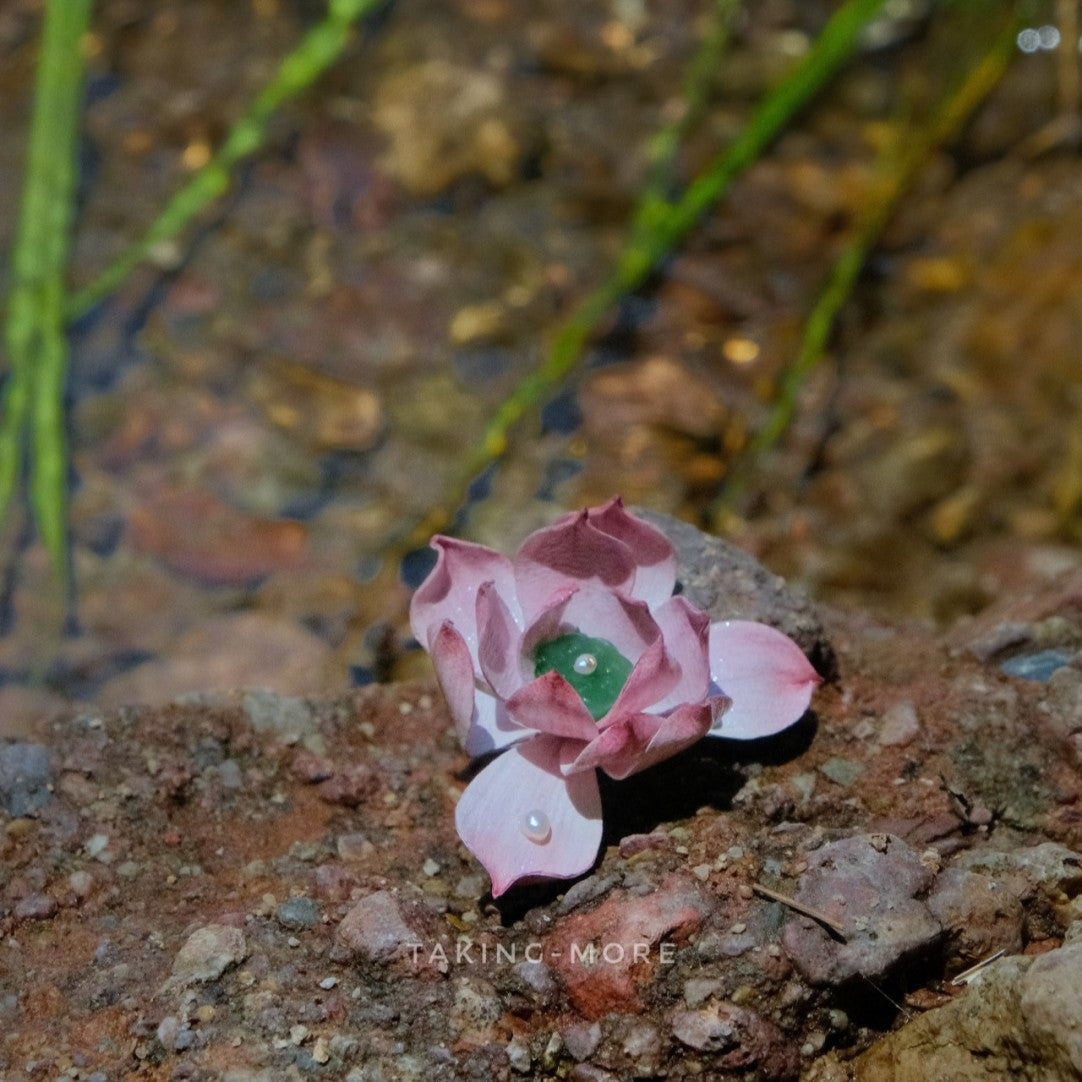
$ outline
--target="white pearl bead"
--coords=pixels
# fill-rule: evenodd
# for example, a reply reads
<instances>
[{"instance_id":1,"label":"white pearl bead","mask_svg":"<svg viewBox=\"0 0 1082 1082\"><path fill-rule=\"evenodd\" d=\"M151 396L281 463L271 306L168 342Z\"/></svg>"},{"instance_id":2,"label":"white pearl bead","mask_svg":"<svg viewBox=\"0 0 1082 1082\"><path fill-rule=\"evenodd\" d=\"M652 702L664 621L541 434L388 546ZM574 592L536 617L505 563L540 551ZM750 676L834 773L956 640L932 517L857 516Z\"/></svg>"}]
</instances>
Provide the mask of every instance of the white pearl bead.
<instances>
[{"instance_id":1,"label":"white pearl bead","mask_svg":"<svg viewBox=\"0 0 1082 1082\"><path fill-rule=\"evenodd\" d=\"M521 826L523 833L527 839L538 844L546 843L551 835L551 826L547 815L539 810L531 810L523 818Z\"/></svg>"},{"instance_id":2,"label":"white pearl bead","mask_svg":"<svg viewBox=\"0 0 1082 1082\"><path fill-rule=\"evenodd\" d=\"M597 659L593 654L587 653L583 653L576 658L573 664L573 668L576 673L580 675L589 675L595 672L597 668Z\"/></svg>"}]
</instances>

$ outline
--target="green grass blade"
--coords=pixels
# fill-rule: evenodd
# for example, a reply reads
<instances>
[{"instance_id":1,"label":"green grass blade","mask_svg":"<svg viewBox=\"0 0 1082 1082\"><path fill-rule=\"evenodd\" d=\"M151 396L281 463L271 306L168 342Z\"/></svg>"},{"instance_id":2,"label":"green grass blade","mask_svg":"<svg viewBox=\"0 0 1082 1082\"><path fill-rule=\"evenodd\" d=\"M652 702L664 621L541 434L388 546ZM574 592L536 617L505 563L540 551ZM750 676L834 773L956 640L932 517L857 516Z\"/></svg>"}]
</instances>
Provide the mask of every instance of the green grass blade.
<instances>
[{"instance_id":1,"label":"green grass blade","mask_svg":"<svg viewBox=\"0 0 1082 1082\"><path fill-rule=\"evenodd\" d=\"M825 354L839 314L851 295L859 276L897 204L908 189L918 170L936 149L951 139L999 82L1013 58L1017 26L1012 19L988 45L982 57L966 73L958 86L949 91L921 130L907 134L904 147L883 164L851 238L835 264L806 321L798 352L781 379L769 415L724 483L712 511L715 527L723 531L726 517L734 513L763 454L779 441L795 415L801 390Z\"/></svg>"},{"instance_id":2,"label":"green grass blade","mask_svg":"<svg viewBox=\"0 0 1082 1082\"><path fill-rule=\"evenodd\" d=\"M45 6L24 186L12 258L12 286L5 318L4 337L10 368L0 432L0 517L7 511L21 473L28 425L32 431L31 506L55 570L63 577L67 567L65 517L66 496L64 470L65 453L61 412L67 353L62 317L64 289L63 282L72 220L76 175L76 145L82 100L84 66L81 44L89 21L92 0L50 0ZM46 410L38 400L42 387L56 399Z\"/></svg>"},{"instance_id":3,"label":"green grass blade","mask_svg":"<svg viewBox=\"0 0 1082 1082\"><path fill-rule=\"evenodd\" d=\"M431 532L448 528L473 479L506 451L510 429L573 371L599 324L619 299L643 284L656 265L673 251L713 203L720 199L734 178L753 162L789 122L847 61L863 27L881 8L883 0L846 0L830 19L806 55L780 84L763 99L736 140L720 153L675 203L665 204L652 197L648 214L640 210L633 218L625 248L612 274L577 306L559 328L542 364L525 378L495 410L476 445L466 455L442 507L433 509L409 534L407 547L424 543Z\"/></svg>"},{"instance_id":4,"label":"green grass blade","mask_svg":"<svg viewBox=\"0 0 1082 1082\"><path fill-rule=\"evenodd\" d=\"M231 130L221 147L174 195L148 229L96 278L71 296L66 305L67 318L73 319L83 314L118 287L139 264L146 260L156 247L180 233L189 221L228 190L232 171L238 163L259 150L266 138L269 121L282 104L306 89L339 58L351 38L354 23L386 0L332 0L325 18L306 32L295 48L282 60L270 82L259 92Z\"/></svg>"}]
</instances>

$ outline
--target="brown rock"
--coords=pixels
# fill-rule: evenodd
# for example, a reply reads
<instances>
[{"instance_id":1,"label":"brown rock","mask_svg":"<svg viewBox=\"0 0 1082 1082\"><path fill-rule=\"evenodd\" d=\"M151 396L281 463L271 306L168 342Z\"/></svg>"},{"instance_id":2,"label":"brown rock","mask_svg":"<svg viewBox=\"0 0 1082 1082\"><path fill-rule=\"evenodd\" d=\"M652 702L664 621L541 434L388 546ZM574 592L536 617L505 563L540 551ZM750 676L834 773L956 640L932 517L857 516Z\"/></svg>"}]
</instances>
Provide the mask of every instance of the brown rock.
<instances>
[{"instance_id":1,"label":"brown rock","mask_svg":"<svg viewBox=\"0 0 1082 1082\"><path fill-rule=\"evenodd\" d=\"M648 895L636 896L621 892L611 894L598 908L586 913L574 913L563 920L545 941L546 958L560 976L570 999L585 1017L595 1020L610 1012L629 1013L642 1008L637 988L659 964L670 962L676 945L698 929L712 908L709 899L692 882L673 875Z\"/></svg>"},{"instance_id":2,"label":"brown rock","mask_svg":"<svg viewBox=\"0 0 1082 1082\"><path fill-rule=\"evenodd\" d=\"M130 514L128 533L130 542L135 549L153 554L174 571L209 584L244 586L273 571L297 568L306 557L307 531L303 524L292 520L261 518L232 507L205 491L193 489L174 489L162 492L137 505Z\"/></svg>"},{"instance_id":3,"label":"brown rock","mask_svg":"<svg viewBox=\"0 0 1082 1082\"><path fill-rule=\"evenodd\" d=\"M167 657L150 661L104 683L99 696L104 703L165 703L187 692L244 687L265 688L285 694L311 692L333 681L330 648L315 635L291 623L253 612L216 616L177 639Z\"/></svg>"}]
</instances>

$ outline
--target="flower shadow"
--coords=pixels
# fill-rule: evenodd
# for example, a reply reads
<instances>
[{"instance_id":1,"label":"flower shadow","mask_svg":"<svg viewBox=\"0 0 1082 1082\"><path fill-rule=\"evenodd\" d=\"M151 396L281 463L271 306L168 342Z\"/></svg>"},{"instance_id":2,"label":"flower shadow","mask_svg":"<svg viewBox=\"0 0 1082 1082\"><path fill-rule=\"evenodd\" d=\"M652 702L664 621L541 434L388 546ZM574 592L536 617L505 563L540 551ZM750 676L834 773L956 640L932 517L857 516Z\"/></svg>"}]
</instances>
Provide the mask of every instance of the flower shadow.
<instances>
[{"instance_id":1,"label":"flower shadow","mask_svg":"<svg viewBox=\"0 0 1082 1082\"><path fill-rule=\"evenodd\" d=\"M674 757L619 782L599 771L604 826L598 857L590 872L596 870L608 846L615 846L628 835L652 832L659 824L689 818L703 806L723 811L731 809L733 798L747 780L742 764L780 765L797 758L809 749L819 725L815 712L809 710L797 723L775 735L757 740L744 741L707 737ZM496 900L485 899L499 910L504 927L522 919L530 910L551 904L577 880L521 881Z\"/></svg>"},{"instance_id":2,"label":"flower shadow","mask_svg":"<svg viewBox=\"0 0 1082 1082\"><path fill-rule=\"evenodd\" d=\"M757 740L743 741L712 737L704 739L677 755L627 779L615 781L602 774L600 778L604 818L603 847L616 844L629 834L649 833L661 823L688 818L703 806L723 811L731 808L733 798L747 780L740 766L747 763L778 765L799 757L809 748L817 729L817 718L809 710L800 721L778 734Z\"/></svg>"}]
</instances>

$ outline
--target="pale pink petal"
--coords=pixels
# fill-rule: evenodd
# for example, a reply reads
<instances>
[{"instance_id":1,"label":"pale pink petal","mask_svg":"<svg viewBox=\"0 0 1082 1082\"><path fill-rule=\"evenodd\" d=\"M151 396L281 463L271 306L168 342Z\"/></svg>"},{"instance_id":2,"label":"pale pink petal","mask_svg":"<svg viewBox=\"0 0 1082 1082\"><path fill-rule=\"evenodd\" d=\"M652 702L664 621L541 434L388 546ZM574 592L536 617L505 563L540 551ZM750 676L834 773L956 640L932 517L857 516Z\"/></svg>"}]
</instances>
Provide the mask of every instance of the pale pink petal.
<instances>
[{"instance_id":1,"label":"pale pink petal","mask_svg":"<svg viewBox=\"0 0 1082 1082\"><path fill-rule=\"evenodd\" d=\"M513 565L506 557L481 545L439 535L430 542L439 555L435 566L413 595L410 608L411 628L419 643L427 643L431 629L450 619L465 641L475 662L477 657L476 598L480 586L487 581L494 582L496 590L510 607L516 622L522 618L515 597Z\"/></svg>"},{"instance_id":2,"label":"pale pink petal","mask_svg":"<svg viewBox=\"0 0 1082 1082\"><path fill-rule=\"evenodd\" d=\"M606 640L610 643L633 664L638 661L648 647L662 636L647 603L592 584L581 587L569 600L563 611L563 619L569 630L576 630L585 635Z\"/></svg>"},{"instance_id":3,"label":"pale pink petal","mask_svg":"<svg viewBox=\"0 0 1082 1082\"><path fill-rule=\"evenodd\" d=\"M522 634L508 607L498 593L493 582L485 582L477 592L476 619L478 630L478 658L482 674L499 698L507 699L524 684L524 678L520 662Z\"/></svg>"},{"instance_id":4,"label":"pale pink petal","mask_svg":"<svg viewBox=\"0 0 1082 1082\"><path fill-rule=\"evenodd\" d=\"M596 735L597 726L579 694L560 674L553 670L546 673L524 686L507 701L507 709L513 720L522 727L561 737L589 741Z\"/></svg>"},{"instance_id":5,"label":"pale pink petal","mask_svg":"<svg viewBox=\"0 0 1082 1082\"><path fill-rule=\"evenodd\" d=\"M445 620L439 627L430 629L428 648L436 673L437 678L446 700L461 743L465 746L474 714L475 678L473 662L465 642L450 620Z\"/></svg>"},{"instance_id":6,"label":"pale pink petal","mask_svg":"<svg viewBox=\"0 0 1082 1082\"><path fill-rule=\"evenodd\" d=\"M708 615L680 596L673 597L654 611L653 616L661 631L667 654L679 662L680 678L666 696L647 707L651 713L663 713L683 703L703 701L710 687L709 644L710 619Z\"/></svg>"},{"instance_id":7,"label":"pale pink petal","mask_svg":"<svg viewBox=\"0 0 1082 1082\"><path fill-rule=\"evenodd\" d=\"M522 649L525 658L532 658L537 646L576 629L565 617L567 606L581 587L569 585L556 591L527 627L523 638Z\"/></svg>"},{"instance_id":8,"label":"pale pink petal","mask_svg":"<svg viewBox=\"0 0 1082 1082\"><path fill-rule=\"evenodd\" d=\"M620 498L615 497L601 507L590 511L590 521L594 526L627 544L636 565L633 585L628 591L633 597L646 601L653 607L661 605L672 595L675 584L675 559L673 545L661 531L627 512Z\"/></svg>"},{"instance_id":9,"label":"pale pink petal","mask_svg":"<svg viewBox=\"0 0 1082 1082\"><path fill-rule=\"evenodd\" d=\"M664 699L681 679L681 665L666 651L664 641L659 637L642 655L635 664L623 688L607 714L600 720L599 725L604 729L626 715L638 713Z\"/></svg>"},{"instance_id":10,"label":"pale pink petal","mask_svg":"<svg viewBox=\"0 0 1082 1082\"><path fill-rule=\"evenodd\" d=\"M595 861L602 835L601 807L596 773L584 772L565 778L560 771L562 740L537 736L505 752L486 767L472 780L456 806L455 820L459 836L492 877L492 896L499 896L520 878L536 876L568 878L584 873ZM549 833L538 840L530 840L525 829L526 818L538 812L548 821Z\"/></svg>"},{"instance_id":11,"label":"pale pink petal","mask_svg":"<svg viewBox=\"0 0 1082 1082\"><path fill-rule=\"evenodd\" d=\"M796 722L807 710L812 693L821 680L797 645L784 634L767 625L748 621L727 621L712 624L710 630L710 658L712 678L721 691L732 700L732 705L714 726L710 734L737 739L753 739L773 734Z\"/></svg>"},{"instance_id":12,"label":"pale pink petal","mask_svg":"<svg viewBox=\"0 0 1082 1082\"><path fill-rule=\"evenodd\" d=\"M620 589L631 584L635 574L635 562L628 545L592 525L587 510L565 517L552 525L530 535L523 543L514 560L516 591L527 624L531 623L536 615L548 606L555 593L570 584L599 583L610 589Z\"/></svg>"},{"instance_id":13,"label":"pale pink petal","mask_svg":"<svg viewBox=\"0 0 1082 1082\"><path fill-rule=\"evenodd\" d=\"M508 712L505 703L485 691L478 689L475 695L473 717L465 738L462 742L467 754L475 758L509 747L534 735L532 730L525 729L514 721Z\"/></svg>"}]
</instances>

